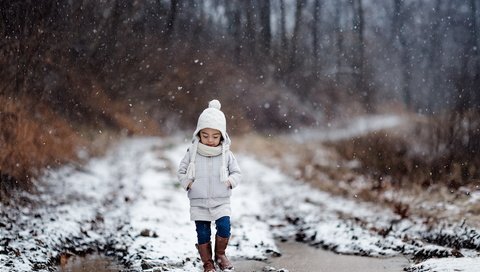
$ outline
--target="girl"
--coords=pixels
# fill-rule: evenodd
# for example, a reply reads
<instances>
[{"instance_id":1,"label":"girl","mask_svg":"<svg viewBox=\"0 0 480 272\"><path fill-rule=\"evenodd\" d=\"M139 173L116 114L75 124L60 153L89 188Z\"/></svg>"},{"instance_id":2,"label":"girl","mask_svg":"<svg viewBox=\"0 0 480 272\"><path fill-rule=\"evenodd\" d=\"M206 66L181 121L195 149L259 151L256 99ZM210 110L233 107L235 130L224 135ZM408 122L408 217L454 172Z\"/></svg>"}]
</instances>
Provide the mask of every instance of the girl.
<instances>
[{"instance_id":1,"label":"girl","mask_svg":"<svg viewBox=\"0 0 480 272\"><path fill-rule=\"evenodd\" d=\"M187 151L179 166L178 177L183 188L187 190L190 201L190 219L195 222L198 241L197 248L204 266L204 272L210 272L215 271L214 263L212 259L211 236L211 221L215 221L216 228L215 245L215 261L222 271L233 271L233 266L226 256L225 252L230 236L230 216L231 212L230 203L231 190L241 182L241 173L234 155L229 149L231 141L226 131L226 121L224 113L220 111L221 105L218 100L209 101L209 107L203 111L199 117L191 146Z\"/></svg>"}]
</instances>

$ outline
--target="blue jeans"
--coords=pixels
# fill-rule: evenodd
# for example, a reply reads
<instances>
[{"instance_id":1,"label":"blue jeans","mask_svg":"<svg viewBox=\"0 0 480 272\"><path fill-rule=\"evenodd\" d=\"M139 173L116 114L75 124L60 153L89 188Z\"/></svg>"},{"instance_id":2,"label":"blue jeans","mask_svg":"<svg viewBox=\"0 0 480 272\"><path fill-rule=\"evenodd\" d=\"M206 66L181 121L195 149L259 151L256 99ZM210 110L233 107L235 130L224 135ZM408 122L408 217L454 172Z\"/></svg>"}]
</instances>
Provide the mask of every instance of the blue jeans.
<instances>
[{"instance_id":1,"label":"blue jeans","mask_svg":"<svg viewBox=\"0 0 480 272\"><path fill-rule=\"evenodd\" d=\"M197 234L198 244L202 244L210 242L211 238L211 222L209 221L195 221L196 229ZM216 229L216 235L217 235L223 238L229 238L230 236L230 229L231 227L230 222L230 218L229 216L225 216L220 218L215 221Z\"/></svg>"}]
</instances>

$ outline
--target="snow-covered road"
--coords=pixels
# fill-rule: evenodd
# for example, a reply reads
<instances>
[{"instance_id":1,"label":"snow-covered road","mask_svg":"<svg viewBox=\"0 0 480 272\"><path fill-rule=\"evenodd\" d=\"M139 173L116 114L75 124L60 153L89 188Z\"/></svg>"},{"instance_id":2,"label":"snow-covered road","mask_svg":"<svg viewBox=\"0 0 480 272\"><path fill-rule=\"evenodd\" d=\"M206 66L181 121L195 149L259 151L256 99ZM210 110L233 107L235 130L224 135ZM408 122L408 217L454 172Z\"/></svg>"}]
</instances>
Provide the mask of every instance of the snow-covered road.
<instances>
[{"instance_id":1,"label":"snow-covered road","mask_svg":"<svg viewBox=\"0 0 480 272\"><path fill-rule=\"evenodd\" d=\"M98 250L114 256L134 271L164 269L171 271L200 271L201 266L194 246L196 237L193 223L189 221L189 206L185 191L177 184L175 170L187 147L186 143L160 138L136 138L123 141L102 158L95 159L80 169L68 167L53 171L44 176L45 184L40 195L24 195L25 200L31 198L43 204L29 207L1 206L0 233L0 271L49 271L61 255L84 253ZM335 197L285 175L278 170L268 167L247 154L236 154L244 175L243 184L234 190L232 198L232 238L228 253L234 259L253 259L262 260L278 254L275 239L293 239L342 253L372 256L389 256L404 254L420 258L461 255L469 258L432 260L408 269L412 271L451 271L457 267L463 271L473 271L480 266L480 237L478 231L461 224L440 224L432 228L424 224L421 218L402 219L388 209L375 205Z\"/></svg>"}]
</instances>

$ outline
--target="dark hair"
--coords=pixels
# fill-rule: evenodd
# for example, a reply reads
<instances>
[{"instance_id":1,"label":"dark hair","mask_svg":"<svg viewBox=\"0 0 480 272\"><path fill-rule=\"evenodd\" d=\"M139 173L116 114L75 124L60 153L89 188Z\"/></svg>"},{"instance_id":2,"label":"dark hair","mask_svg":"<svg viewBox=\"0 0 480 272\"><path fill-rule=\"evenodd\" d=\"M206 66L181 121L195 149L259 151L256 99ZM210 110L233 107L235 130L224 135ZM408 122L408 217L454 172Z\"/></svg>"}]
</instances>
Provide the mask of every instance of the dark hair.
<instances>
[{"instance_id":1,"label":"dark hair","mask_svg":"<svg viewBox=\"0 0 480 272\"><path fill-rule=\"evenodd\" d=\"M220 142L224 141L224 139L223 134L219 133L221 134ZM200 136L201 131L201 129L197 134L198 137L201 138L201 134Z\"/></svg>"}]
</instances>

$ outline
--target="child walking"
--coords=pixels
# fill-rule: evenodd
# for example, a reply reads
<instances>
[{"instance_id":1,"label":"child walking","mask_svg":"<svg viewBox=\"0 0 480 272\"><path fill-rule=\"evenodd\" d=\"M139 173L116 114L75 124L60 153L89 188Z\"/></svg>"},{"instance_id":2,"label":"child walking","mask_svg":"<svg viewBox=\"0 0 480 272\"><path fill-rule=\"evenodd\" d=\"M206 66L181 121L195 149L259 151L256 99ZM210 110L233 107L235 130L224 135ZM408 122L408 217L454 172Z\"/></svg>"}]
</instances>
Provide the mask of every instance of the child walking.
<instances>
[{"instance_id":1,"label":"child walking","mask_svg":"<svg viewBox=\"0 0 480 272\"><path fill-rule=\"evenodd\" d=\"M192 143L181 162L178 171L178 177L182 187L187 190L190 201L190 219L195 222L198 242L196 246L203 262L204 272L215 272L215 266L212 258L211 235L211 222L215 220L216 230L214 253L214 261L222 271L232 271L234 267L225 254L226 249L230 236L230 218L231 212L230 201L231 191L241 182L241 173L236 160L230 149L231 141L226 131L226 119L224 113L220 111L221 105L218 100L209 101L209 107L200 114L193 137Z\"/></svg>"}]
</instances>

